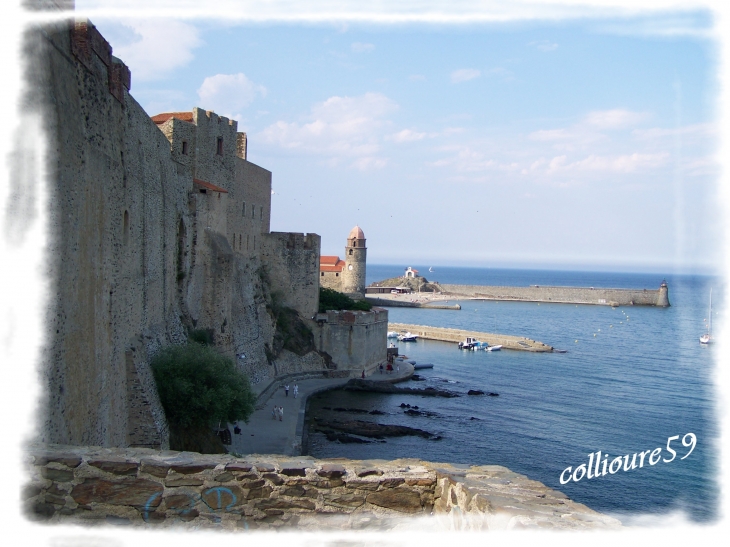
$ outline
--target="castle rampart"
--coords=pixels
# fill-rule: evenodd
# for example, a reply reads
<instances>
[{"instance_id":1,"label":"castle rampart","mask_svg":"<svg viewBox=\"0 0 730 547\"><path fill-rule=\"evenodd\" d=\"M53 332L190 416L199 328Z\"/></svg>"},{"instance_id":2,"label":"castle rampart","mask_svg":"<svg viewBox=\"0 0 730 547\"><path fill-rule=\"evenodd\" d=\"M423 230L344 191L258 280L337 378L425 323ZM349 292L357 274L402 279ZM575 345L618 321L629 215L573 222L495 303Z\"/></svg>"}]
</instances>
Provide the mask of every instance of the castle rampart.
<instances>
[{"instance_id":1,"label":"castle rampart","mask_svg":"<svg viewBox=\"0 0 730 547\"><path fill-rule=\"evenodd\" d=\"M387 345L388 315L387 310L380 308L373 308L370 312L358 311L337 311L331 310L324 313L318 313L315 318L317 325L314 331L315 344L318 350L329 354L339 370L353 370L353 376L359 376L364 368L367 373L386 360Z\"/></svg>"},{"instance_id":2,"label":"castle rampart","mask_svg":"<svg viewBox=\"0 0 730 547\"><path fill-rule=\"evenodd\" d=\"M319 354L300 356L286 352L272 363L266 351L273 346L275 326L266 306L269 289L259 277L263 239L270 232L271 172L246 160L246 139L233 120L199 109L150 117L128 92L132 77L121 62L111 55L112 49L89 21L47 25L32 44L27 104L41 110L54 151L49 160L50 186L50 274L53 279L44 360L44 422L37 436L41 441L80 445L168 447L167 428L149 366L150 358L160 347L185 342L190 329L203 329L212 334L216 349L234 358L238 367L248 375L256 391L278 375L325 367ZM306 255L313 264L295 278L296 259L288 266L289 284L280 283L285 299L312 315L316 310L318 236L309 233ZM289 248L274 249L278 240L272 238L266 256L284 259Z\"/></svg>"},{"instance_id":3,"label":"castle rampart","mask_svg":"<svg viewBox=\"0 0 730 547\"><path fill-rule=\"evenodd\" d=\"M295 233L275 232L262 235L261 258L262 264L266 270L272 292L280 295L282 305L292 308L298 311L301 316L308 319L318 312L319 300L319 285L317 281L319 270L319 262L321 239L319 235Z\"/></svg>"}]
</instances>

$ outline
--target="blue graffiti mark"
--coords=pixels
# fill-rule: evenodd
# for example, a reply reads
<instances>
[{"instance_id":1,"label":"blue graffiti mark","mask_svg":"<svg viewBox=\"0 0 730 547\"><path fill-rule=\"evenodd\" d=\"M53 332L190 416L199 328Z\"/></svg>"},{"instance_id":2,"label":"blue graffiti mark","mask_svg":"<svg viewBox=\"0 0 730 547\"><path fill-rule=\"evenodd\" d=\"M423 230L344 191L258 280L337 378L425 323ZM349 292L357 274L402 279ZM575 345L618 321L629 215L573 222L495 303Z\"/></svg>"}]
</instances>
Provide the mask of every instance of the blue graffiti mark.
<instances>
[{"instance_id":1,"label":"blue graffiti mark","mask_svg":"<svg viewBox=\"0 0 730 547\"><path fill-rule=\"evenodd\" d=\"M158 492L149 497L144 506L143 517L145 521L145 522L149 522L149 514L151 505L157 497L161 495L161 494L162 493Z\"/></svg>"},{"instance_id":2,"label":"blue graffiti mark","mask_svg":"<svg viewBox=\"0 0 730 547\"><path fill-rule=\"evenodd\" d=\"M216 493L217 503L217 507L213 507L203 498L204 502L210 507L217 510L222 509L222 493L226 493L230 495L232 500L223 510L228 511L233 507L237 501L236 495L228 488L219 486L220 487L214 487L206 490L203 495L206 496Z\"/></svg>"},{"instance_id":3,"label":"blue graffiti mark","mask_svg":"<svg viewBox=\"0 0 730 547\"><path fill-rule=\"evenodd\" d=\"M190 494L185 494L188 496L189 500L189 504L188 508L182 510L178 508L176 511L179 515L185 515L189 513L194 509L196 502L195 496L194 496Z\"/></svg>"}]
</instances>

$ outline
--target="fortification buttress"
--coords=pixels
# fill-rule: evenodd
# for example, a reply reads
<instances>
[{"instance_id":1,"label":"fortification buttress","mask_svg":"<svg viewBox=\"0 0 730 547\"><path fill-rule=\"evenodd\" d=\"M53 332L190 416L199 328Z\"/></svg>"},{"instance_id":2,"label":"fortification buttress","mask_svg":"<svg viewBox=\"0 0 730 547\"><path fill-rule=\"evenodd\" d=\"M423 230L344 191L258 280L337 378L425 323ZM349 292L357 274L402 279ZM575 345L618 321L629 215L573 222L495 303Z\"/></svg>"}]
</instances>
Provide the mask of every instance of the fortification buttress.
<instances>
[{"instance_id":1,"label":"fortification buttress","mask_svg":"<svg viewBox=\"0 0 730 547\"><path fill-rule=\"evenodd\" d=\"M348 294L357 294L362 295L365 293L366 275L366 240L363 231L359 226L355 226L348 236L345 251L345 266L342 275L342 292Z\"/></svg>"}]
</instances>

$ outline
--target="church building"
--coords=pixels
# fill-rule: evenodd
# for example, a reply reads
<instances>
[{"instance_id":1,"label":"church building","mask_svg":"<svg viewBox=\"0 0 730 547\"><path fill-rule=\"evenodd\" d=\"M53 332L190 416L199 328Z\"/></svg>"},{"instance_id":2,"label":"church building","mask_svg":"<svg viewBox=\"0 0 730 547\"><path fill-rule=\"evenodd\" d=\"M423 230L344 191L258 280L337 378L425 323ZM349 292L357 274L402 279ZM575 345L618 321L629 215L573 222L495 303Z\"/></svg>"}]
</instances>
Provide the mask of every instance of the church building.
<instances>
[{"instance_id":1,"label":"church building","mask_svg":"<svg viewBox=\"0 0 730 547\"><path fill-rule=\"evenodd\" d=\"M344 261L337 256L320 256L320 286L328 288L353 296L362 297L365 292L366 266L366 241L363 231L359 226L355 226L350 232L347 238Z\"/></svg>"}]
</instances>

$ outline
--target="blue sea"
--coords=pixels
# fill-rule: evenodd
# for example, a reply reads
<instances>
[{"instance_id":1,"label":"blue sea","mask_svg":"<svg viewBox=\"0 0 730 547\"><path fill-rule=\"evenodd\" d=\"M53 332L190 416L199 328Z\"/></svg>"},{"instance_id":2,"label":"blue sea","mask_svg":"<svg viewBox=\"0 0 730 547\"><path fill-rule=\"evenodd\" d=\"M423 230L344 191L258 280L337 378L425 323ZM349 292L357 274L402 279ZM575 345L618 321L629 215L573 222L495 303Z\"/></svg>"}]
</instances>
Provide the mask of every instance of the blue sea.
<instances>
[{"instance_id":1,"label":"blue sea","mask_svg":"<svg viewBox=\"0 0 730 547\"><path fill-rule=\"evenodd\" d=\"M670 308L622 307L510 302L461 301L461 311L408 308L389 308L390 321L525 336L568 352L542 354L514 351L486 352L459 351L455 344L420 340L414 343L400 343L399 352L420 363L433 363L435 368L417 371L426 381L409 381L401 385L411 387L442 387L463 395L455 399L333 391L311 398L307 417L334 417L324 406L384 410L385 416L339 413L338 418L365 419L414 427L442 436L441 440L406 437L368 444L343 444L328 441L320 433L309 434L308 453L316 457L334 457L391 459L409 457L439 462L502 465L543 483L596 510L629 521L631 516L685 510L693 521L710 522L718 518L718 449L715 445L718 433L712 376L715 346L700 346L698 338L704 332L711 287L713 302L713 330L722 321L723 289L719 279L704 276L538 270L459 268L435 268L432 274L425 268L418 268L428 279L446 283L492 285L546 285L657 289L664 278L669 286ZM560 476L565 468L587 464L591 453L609 454L608 460L662 447L658 462L650 466L648 453L642 467L561 485ZM402 267L368 265L368 283L403 274ZM405 415L399 404L403 402L437 414L431 417ZM499 393L498 397L465 395L469 388ZM678 436L670 445L677 452L673 460L666 448L669 437ZM687 456L691 439L690 432L697 438L694 450Z\"/></svg>"}]
</instances>

